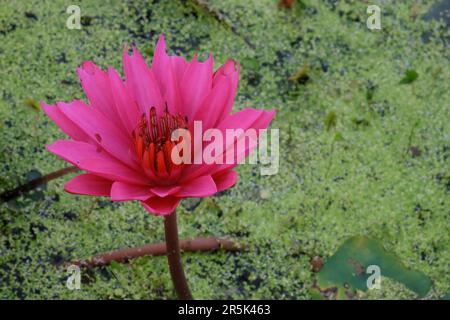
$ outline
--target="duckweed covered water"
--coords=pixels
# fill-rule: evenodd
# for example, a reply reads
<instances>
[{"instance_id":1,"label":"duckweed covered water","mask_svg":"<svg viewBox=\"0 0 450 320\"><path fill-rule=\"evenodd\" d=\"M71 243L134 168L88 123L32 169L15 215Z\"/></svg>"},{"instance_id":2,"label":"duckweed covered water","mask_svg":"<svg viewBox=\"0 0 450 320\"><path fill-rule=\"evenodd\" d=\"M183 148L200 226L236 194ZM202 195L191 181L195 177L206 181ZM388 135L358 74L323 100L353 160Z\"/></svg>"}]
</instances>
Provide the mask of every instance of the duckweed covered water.
<instances>
[{"instance_id":1,"label":"duckweed covered water","mask_svg":"<svg viewBox=\"0 0 450 320\"><path fill-rule=\"evenodd\" d=\"M279 9L275 0L230 1L208 0L211 8L221 13L224 20L220 21L192 1L80 1L83 28L73 31L66 27L68 1L5 1L0 7L0 191L9 190L33 177L62 168L66 164L43 147L64 135L41 111L33 109L33 101L53 102L84 98L75 70L85 60L92 60L103 68L113 66L122 73L121 57L124 43L135 43L149 62L159 33L165 33L170 52L190 57L197 53L213 52L217 66L229 57L241 62L241 78L234 110L250 107L279 110L270 128L280 128L280 166L278 175L260 176L258 166L242 165L238 170L241 179L234 188L213 198L185 200L179 210L180 237L229 236L249 245L249 252L184 254L182 259L195 298L227 299L231 298L310 299L315 297L311 290L318 278L309 261L316 255L326 262L348 238L360 235L378 239L385 249L398 257L406 268L424 273L433 282L427 298L440 298L450 291L448 264L450 260L449 212L450 204L450 111L448 25L433 18L422 19L433 5L434 1L371 1L381 7L381 30L367 30L367 4L360 1L298 1L294 9ZM124 264L82 271L81 291L66 288L68 273L61 265L66 261L106 251L164 240L162 219L149 215L136 203L111 203L106 199L76 196L63 192L63 186L71 174L0 207L0 299L60 298L65 299L129 298L134 299L175 298L165 257L146 257ZM360 292L359 298L416 298L416 294L394 280L384 279L382 289ZM308 71L299 79L287 80L306 67Z\"/></svg>"}]
</instances>

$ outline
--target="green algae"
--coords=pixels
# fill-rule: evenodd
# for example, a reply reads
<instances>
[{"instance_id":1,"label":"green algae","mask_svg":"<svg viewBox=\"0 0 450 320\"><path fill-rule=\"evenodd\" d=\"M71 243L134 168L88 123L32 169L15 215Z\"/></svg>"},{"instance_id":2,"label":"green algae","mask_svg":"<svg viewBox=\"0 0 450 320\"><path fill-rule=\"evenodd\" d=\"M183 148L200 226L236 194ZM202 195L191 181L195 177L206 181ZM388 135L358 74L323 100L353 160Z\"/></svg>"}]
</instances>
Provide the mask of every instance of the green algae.
<instances>
[{"instance_id":1,"label":"green algae","mask_svg":"<svg viewBox=\"0 0 450 320\"><path fill-rule=\"evenodd\" d=\"M272 176L260 176L258 166L242 165L238 170L240 178L236 187L210 199L185 201L179 211L180 236L184 238L199 236L230 236L250 246L246 253L183 254L183 260L193 293L196 298L250 298L311 299L315 278L309 262L312 256L330 257L346 239L359 234L377 238L410 269L421 271L433 280L433 289L427 297L438 298L449 292L449 209L450 105L447 31L439 21L410 18L413 4L421 17L432 6L432 1L377 2L382 9L382 30L372 32L365 27L366 6L358 1L304 1L303 9L279 10L275 0L231 1L208 1L213 8L220 11L239 33L235 33L190 1L110 1L81 1L82 30L66 29L66 1L5 2L0 11L0 131L0 191L8 190L25 181L30 170L46 173L64 167L63 161L46 151L44 145L64 136L48 118L23 105L27 99L50 102L84 97L74 70L85 60L92 60L103 68L110 65L121 71L122 43L135 43L149 61L158 35L165 33L170 52L190 57L196 52L213 52L217 67L229 57L241 62L241 75L238 95L234 110L250 107L279 110L271 128L280 128L280 172ZM76 196L64 193L63 186L72 175L50 182L38 200L25 196L16 200L18 207L3 203L0 208L0 297L9 299L62 298L123 298L146 299L175 297L165 258L143 257L125 265L118 264L94 270L83 270L81 290L68 290L65 285L68 274L61 264L69 259L86 258L95 253L164 240L162 219L148 215L137 203L111 203L105 199ZM383 279L382 291L372 290L361 294L360 298L410 298L415 296L399 282ZM305 65L309 66L307 83L295 83L287 79ZM421 75L409 85L398 84L409 69ZM327 116L334 113L332 130L327 130ZM411 157L411 146L421 149L421 156ZM422 34L428 34L428 42L423 41Z\"/></svg>"}]
</instances>

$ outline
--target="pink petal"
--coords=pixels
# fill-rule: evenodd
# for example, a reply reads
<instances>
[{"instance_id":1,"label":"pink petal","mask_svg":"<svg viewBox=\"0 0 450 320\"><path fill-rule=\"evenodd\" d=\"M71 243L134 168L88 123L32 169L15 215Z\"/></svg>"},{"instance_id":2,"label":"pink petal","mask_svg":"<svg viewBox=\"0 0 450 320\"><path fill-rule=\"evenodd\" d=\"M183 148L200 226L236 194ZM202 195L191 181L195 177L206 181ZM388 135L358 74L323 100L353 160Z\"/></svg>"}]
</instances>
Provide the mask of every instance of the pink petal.
<instances>
[{"instance_id":1,"label":"pink petal","mask_svg":"<svg viewBox=\"0 0 450 320\"><path fill-rule=\"evenodd\" d=\"M248 108L228 116L217 128L222 131L224 139L223 144L224 142L223 148L224 152L234 144L234 156L235 160L233 164L225 164L225 154L217 154L218 158L223 157L223 165L217 164L208 165L204 164L196 165L190 165L183 170L182 177L180 182L184 182L206 174L212 174L236 166L239 160L247 156L255 146L254 140L250 149L247 142L245 150L236 150L237 141L235 142L226 141L226 129L243 129L244 131L250 128L255 129L258 136L259 133L259 129L266 129L273 118L275 114L275 110L269 111L252 109ZM241 135L238 139L243 139L245 135Z\"/></svg>"},{"instance_id":2,"label":"pink petal","mask_svg":"<svg viewBox=\"0 0 450 320\"><path fill-rule=\"evenodd\" d=\"M257 136L259 136L259 129L266 129L272 120L276 112L275 110L267 111L248 108L241 111L233 114L229 116L223 121L219 124L218 129L223 132L224 136L226 136L226 129L238 129L240 128L244 130L251 129L256 131ZM236 145L238 141L245 138L244 134L237 137L235 142L224 141L224 149L229 148L232 144ZM256 143L251 143L252 147L245 149L247 150L239 150L240 154L244 151L246 157L252 149L256 146ZM239 161L240 159L236 160Z\"/></svg>"},{"instance_id":3,"label":"pink petal","mask_svg":"<svg viewBox=\"0 0 450 320\"><path fill-rule=\"evenodd\" d=\"M238 174L234 171L226 171L224 172L218 173L213 175L214 180L216 184L218 193L219 192L228 189L235 185L238 179Z\"/></svg>"},{"instance_id":4,"label":"pink petal","mask_svg":"<svg viewBox=\"0 0 450 320\"><path fill-rule=\"evenodd\" d=\"M157 81L158 82L161 94L168 105L168 109L171 114L177 114L179 109L181 106L181 100L179 92L179 83L176 77L176 74L172 65L171 61L171 57L168 56L166 52L166 47L165 40L163 35L161 35L156 46L155 53L153 59L152 66L152 70Z\"/></svg>"},{"instance_id":5,"label":"pink petal","mask_svg":"<svg viewBox=\"0 0 450 320\"><path fill-rule=\"evenodd\" d=\"M111 199L114 201L122 201L137 200L146 201L151 197L155 195L150 191L150 186L142 186L136 185L120 182L114 182L111 189Z\"/></svg>"},{"instance_id":6,"label":"pink petal","mask_svg":"<svg viewBox=\"0 0 450 320\"><path fill-rule=\"evenodd\" d=\"M182 107L181 114L186 115L191 120L201 106L206 97L208 96L212 88L213 62L213 58L211 54L205 62L199 62L196 55L188 65L183 75L180 85L182 100Z\"/></svg>"},{"instance_id":7,"label":"pink petal","mask_svg":"<svg viewBox=\"0 0 450 320\"><path fill-rule=\"evenodd\" d=\"M228 116L218 125L218 129L224 132L227 129L238 129L240 128L244 130L251 128L256 130L263 129L267 128L274 116L276 112L276 110L269 111L250 108L248 108Z\"/></svg>"},{"instance_id":8,"label":"pink petal","mask_svg":"<svg viewBox=\"0 0 450 320\"><path fill-rule=\"evenodd\" d=\"M225 81L230 82L230 89L226 100L224 106L221 110L216 122L212 125L217 125L231 113L237 90L240 71L240 66L236 65L235 61L230 59L215 72L213 80L213 87L218 86L221 82Z\"/></svg>"},{"instance_id":9,"label":"pink petal","mask_svg":"<svg viewBox=\"0 0 450 320\"><path fill-rule=\"evenodd\" d=\"M213 195L217 192L217 188L214 181L210 175L206 175L192 180L181 185L181 190L175 195L178 197L207 197Z\"/></svg>"},{"instance_id":10,"label":"pink petal","mask_svg":"<svg viewBox=\"0 0 450 320\"><path fill-rule=\"evenodd\" d=\"M157 187L152 187L151 190L153 193L159 197L166 197L170 195L172 195L178 192L181 188L178 186L155 186Z\"/></svg>"},{"instance_id":11,"label":"pink petal","mask_svg":"<svg viewBox=\"0 0 450 320\"><path fill-rule=\"evenodd\" d=\"M84 159L105 159L105 161L111 161L111 157L103 151L88 143L72 141L70 140L58 140L50 145L46 145L47 150L76 166Z\"/></svg>"},{"instance_id":12,"label":"pink petal","mask_svg":"<svg viewBox=\"0 0 450 320\"><path fill-rule=\"evenodd\" d=\"M204 130L215 127L216 123L221 120L223 114L228 106L227 104L232 87L231 79L227 78L224 78L215 85L212 89L209 94L203 102L202 107L198 109L194 117L195 121L202 121L202 126Z\"/></svg>"},{"instance_id":13,"label":"pink petal","mask_svg":"<svg viewBox=\"0 0 450 320\"><path fill-rule=\"evenodd\" d=\"M82 174L75 177L71 180L65 184L64 189L68 192L74 194L88 195L97 196L109 196L111 188L112 181L90 174Z\"/></svg>"},{"instance_id":14,"label":"pink petal","mask_svg":"<svg viewBox=\"0 0 450 320\"><path fill-rule=\"evenodd\" d=\"M115 123L120 123L120 119L114 106L114 102L107 73L102 70L91 61L85 61L77 71L84 91L92 107L98 109L106 117Z\"/></svg>"},{"instance_id":15,"label":"pink petal","mask_svg":"<svg viewBox=\"0 0 450 320\"><path fill-rule=\"evenodd\" d=\"M119 130L115 124L105 117L98 110L91 108L83 103L82 101L76 100L69 104L63 103L58 104L62 113L74 122L78 124L83 131L100 146L113 156L129 166L137 167L133 158L134 153L130 153L132 142L132 140L124 135L123 131Z\"/></svg>"},{"instance_id":16,"label":"pink petal","mask_svg":"<svg viewBox=\"0 0 450 320\"><path fill-rule=\"evenodd\" d=\"M176 208L181 200L180 198L175 197L171 196L163 198L157 197L156 196L151 198L144 202L141 202L145 209L151 213L157 215L168 215L175 211Z\"/></svg>"},{"instance_id":17,"label":"pink petal","mask_svg":"<svg viewBox=\"0 0 450 320\"><path fill-rule=\"evenodd\" d=\"M45 102L41 101L40 104L44 111L50 119L54 121L61 130L71 138L78 141L90 142L94 141L77 125L63 114L60 110L58 106L47 105Z\"/></svg>"},{"instance_id":18,"label":"pink petal","mask_svg":"<svg viewBox=\"0 0 450 320\"><path fill-rule=\"evenodd\" d=\"M108 74L116 109L119 116L128 134L131 135L132 132L136 127L141 115L141 113L136 103L132 98L129 93L122 80L115 69L109 67Z\"/></svg>"},{"instance_id":19,"label":"pink petal","mask_svg":"<svg viewBox=\"0 0 450 320\"><path fill-rule=\"evenodd\" d=\"M269 111L252 109L248 108L234 114L228 117L217 127L225 134L225 130L233 128L233 129L242 128L245 130L250 128L256 130L256 137L258 137L261 129L266 129L269 125L275 115L276 110ZM224 141L224 146L223 150L229 150L229 152L234 151L234 160L232 164L225 164L219 165L210 172L215 173L227 169L233 168L243 159L248 156L257 145L257 141L248 141L244 134L239 136L238 136L234 143L229 143L229 141ZM245 149L241 150L236 150L239 141L243 140L245 138ZM250 122L249 119L253 119Z\"/></svg>"},{"instance_id":20,"label":"pink petal","mask_svg":"<svg viewBox=\"0 0 450 320\"><path fill-rule=\"evenodd\" d=\"M221 81L222 77L227 77L234 74L239 71L239 65L236 65L236 62L232 59L228 59L227 61L214 72L213 79L213 86L214 86L219 82Z\"/></svg>"},{"instance_id":21,"label":"pink petal","mask_svg":"<svg viewBox=\"0 0 450 320\"><path fill-rule=\"evenodd\" d=\"M254 139L250 139L252 135L246 136L244 132L236 137L234 142L230 141L224 141L224 150L228 152L234 152L234 164L238 163L250 153L257 145L258 141ZM252 123L247 129L254 129L256 134L255 138L259 137L259 130L267 127L273 117L269 112L265 112L262 110L257 110L260 114ZM230 122L223 124L219 125L220 130L225 134L227 129L233 128L235 124L237 126L233 129L237 129L241 126L238 124L239 120L242 126L246 126L246 121L240 118L246 116L242 114L239 118L232 116L229 118ZM240 141L245 143L245 149L241 150L237 150L237 145L238 147Z\"/></svg>"},{"instance_id":22,"label":"pink petal","mask_svg":"<svg viewBox=\"0 0 450 320\"><path fill-rule=\"evenodd\" d=\"M162 113L164 104L161 95L158 85L151 70L148 67L144 59L139 52L134 46L132 56L129 56L125 47L123 60L126 83L128 88L137 102L140 109L141 113L148 113L150 108L153 106L157 109L159 115Z\"/></svg>"},{"instance_id":23,"label":"pink petal","mask_svg":"<svg viewBox=\"0 0 450 320\"><path fill-rule=\"evenodd\" d=\"M84 170L98 175L110 180L119 181L137 184L146 185L149 183L145 175L135 171L109 155L109 154L88 143L65 140L59 140L46 148L51 152L59 156L65 160Z\"/></svg>"},{"instance_id":24,"label":"pink petal","mask_svg":"<svg viewBox=\"0 0 450 320\"><path fill-rule=\"evenodd\" d=\"M102 159L85 159L80 161L78 167L83 170L87 171L114 181L120 181L125 183L141 185L149 185L150 183L147 177L143 174L138 173L117 161L106 162Z\"/></svg>"},{"instance_id":25,"label":"pink petal","mask_svg":"<svg viewBox=\"0 0 450 320\"><path fill-rule=\"evenodd\" d=\"M184 58L183 57L175 56L171 56L170 59L175 78L179 86L182 80L184 73L186 70L188 64Z\"/></svg>"}]
</instances>

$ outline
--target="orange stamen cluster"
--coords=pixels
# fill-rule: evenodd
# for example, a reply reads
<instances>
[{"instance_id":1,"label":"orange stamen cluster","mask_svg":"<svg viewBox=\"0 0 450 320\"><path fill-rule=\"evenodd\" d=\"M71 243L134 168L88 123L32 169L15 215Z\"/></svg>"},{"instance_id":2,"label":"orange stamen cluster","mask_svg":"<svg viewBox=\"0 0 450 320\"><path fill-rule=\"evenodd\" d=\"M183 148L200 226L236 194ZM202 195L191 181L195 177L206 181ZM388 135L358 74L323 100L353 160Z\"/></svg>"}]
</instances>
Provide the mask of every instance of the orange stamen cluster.
<instances>
[{"instance_id":1,"label":"orange stamen cluster","mask_svg":"<svg viewBox=\"0 0 450 320\"><path fill-rule=\"evenodd\" d=\"M171 152L175 145L171 139L171 135L173 131L179 128L187 128L187 118L180 115L173 116L166 109L162 115L158 118L155 107L151 107L148 119L146 114L142 115L135 130L132 133L137 155L146 169L150 169L153 173L159 176L165 176L170 175L173 170L180 166L174 164L171 159Z\"/></svg>"}]
</instances>

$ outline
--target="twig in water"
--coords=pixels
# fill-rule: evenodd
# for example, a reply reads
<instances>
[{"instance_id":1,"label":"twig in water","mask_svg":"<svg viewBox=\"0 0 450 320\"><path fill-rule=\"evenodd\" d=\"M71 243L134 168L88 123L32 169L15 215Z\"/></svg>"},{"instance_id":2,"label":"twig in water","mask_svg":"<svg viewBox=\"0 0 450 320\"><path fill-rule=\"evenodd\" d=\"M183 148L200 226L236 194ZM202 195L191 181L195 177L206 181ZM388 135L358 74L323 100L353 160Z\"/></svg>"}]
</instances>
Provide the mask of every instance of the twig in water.
<instances>
[{"instance_id":1,"label":"twig in water","mask_svg":"<svg viewBox=\"0 0 450 320\"><path fill-rule=\"evenodd\" d=\"M226 28L239 37L243 39L250 48L254 49L256 48L253 44L249 39L249 38L240 33L236 26L229 22L225 15L221 13L221 12L214 8L205 0L191 0L195 5L201 8L209 14L217 21L222 24Z\"/></svg>"},{"instance_id":2,"label":"twig in water","mask_svg":"<svg viewBox=\"0 0 450 320\"><path fill-rule=\"evenodd\" d=\"M0 194L0 200L3 202L7 202L17 197L34 189L43 184L45 184L52 180L56 179L67 174L72 173L79 171L78 167L73 166L65 168L53 172L41 177L32 180L26 183L11 190L8 190Z\"/></svg>"},{"instance_id":3,"label":"twig in water","mask_svg":"<svg viewBox=\"0 0 450 320\"><path fill-rule=\"evenodd\" d=\"M126 262L132 259L149 255L154 256L161 256L167 254L165 241L160 243L150 244L137 247L123 249L97 255L88 260L78 260L68 263L84 267L90 268L108 265L115 261L118 262ZM245 250L245 246L237 244L231 240L222 238L210 237L198 238L186 240L180 240L180 250L183 252L200 252L215 251L221 249L228 251L241 251Z\"/></svg>"}]
</instances>

